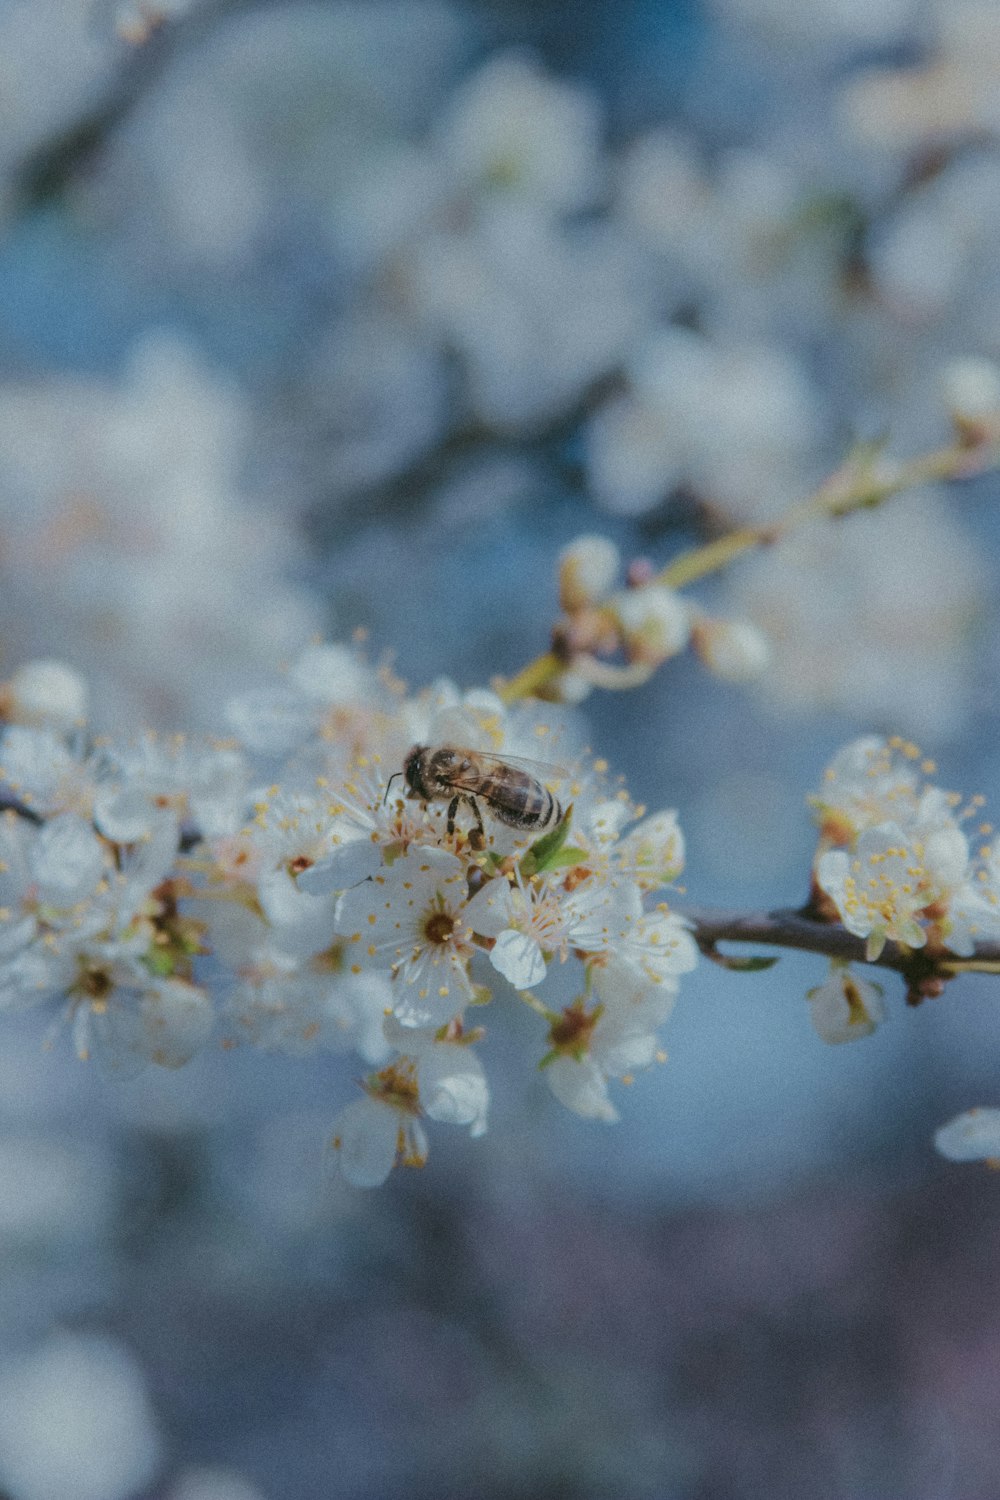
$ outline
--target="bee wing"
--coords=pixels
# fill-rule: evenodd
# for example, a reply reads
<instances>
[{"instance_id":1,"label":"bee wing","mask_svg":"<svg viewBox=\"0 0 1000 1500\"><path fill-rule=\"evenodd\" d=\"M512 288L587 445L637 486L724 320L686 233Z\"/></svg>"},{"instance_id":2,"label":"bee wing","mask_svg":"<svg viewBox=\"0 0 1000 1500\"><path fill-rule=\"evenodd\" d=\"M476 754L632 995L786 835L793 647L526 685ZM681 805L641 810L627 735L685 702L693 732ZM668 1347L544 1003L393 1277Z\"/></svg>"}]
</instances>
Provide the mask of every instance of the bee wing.
<instances>
[{"instance_id":1,"label":"bee wing","mask_svg":"<svg viewBox=\"0 0 1000 1500\"><path fill-rule=\"evenodd\" d=\"M504 753L494 758L501 765L511 766L533 775L540 780L566 780L573 774L563 765L527 757Z\"/></svg>"},{"instance_id":2,"label":"bee wing","mask_svg":"<svg viewBox=\"0 0 1000 1500\"><path fill-rule=\"evenodd\" d=\"M571 774L564 766L521 756L462 750L458 753L466 754L475 768L475 774L471 777L456 776L448 779L459 790L476 791L483 777L502 779L504 770L510 768L522 771L543 783L550 781L560 781L568 779Z\"/></svg>"}]
</instances>

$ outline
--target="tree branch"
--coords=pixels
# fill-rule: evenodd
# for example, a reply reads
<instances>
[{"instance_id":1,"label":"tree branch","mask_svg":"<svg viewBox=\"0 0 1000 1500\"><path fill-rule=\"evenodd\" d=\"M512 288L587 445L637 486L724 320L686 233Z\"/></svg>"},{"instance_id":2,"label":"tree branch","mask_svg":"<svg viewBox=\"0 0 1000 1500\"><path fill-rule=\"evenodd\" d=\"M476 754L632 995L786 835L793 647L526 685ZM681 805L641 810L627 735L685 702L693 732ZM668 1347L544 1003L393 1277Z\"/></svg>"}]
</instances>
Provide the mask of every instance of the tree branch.
<instances>
[{"instance_id":1,"label":"tree branch","mask_svg":"<svg viewBox=\"0 0 1000 1500\"><path fill-rule=\"evenodd\" d=\"M801 910L781 909L768 912L733 912L694 907L677 909L691 926L692 934L704 955L726 966L727 958L716 950L719 942L750 944L815 953L836 960L861 963L898 972L907 982L909 1003L916 1004L940 990L944 982L964 972L1000 972L1000 942L977 943L974 954L962 959L936 949L913 949L888 941L876 961L866 960L864 940L847 931L841 924L821 921Z\"/></svg>"}]
</instances>

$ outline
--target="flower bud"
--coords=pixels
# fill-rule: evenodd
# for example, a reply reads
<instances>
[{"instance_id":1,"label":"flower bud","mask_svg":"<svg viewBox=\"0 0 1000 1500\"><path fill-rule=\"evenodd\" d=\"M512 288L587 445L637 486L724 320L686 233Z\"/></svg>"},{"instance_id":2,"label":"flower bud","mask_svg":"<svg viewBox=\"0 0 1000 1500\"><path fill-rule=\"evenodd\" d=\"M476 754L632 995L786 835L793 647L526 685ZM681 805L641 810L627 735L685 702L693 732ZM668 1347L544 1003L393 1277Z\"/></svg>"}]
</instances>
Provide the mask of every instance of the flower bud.
<instances>
[{"instance_id":1,"label":"flower bud","mask_svg":"<svg viewBox=\"0 0 1000 1500\"><path fill-rule=\"evenodd\" d=\"M936 1131L934 1138L935 1147L944 1156L954 1161L985 1160L992 1162L1000 1162L1000 1109L975 1107L957 1116Z\"/></svg>"},{"instance_id":2,"label":"flower bud","mask_svg":"<svg viewBox=\"0 0 1000 1500\"><path fill-rule=\"evenodd\" d=\"M835 961L831 965L830 977L822 984L807 993L812 1023L819 1036L829 1044L838 1044L871 1035L886 1015L880 987L856 977L846 965Z\"/></svg>"},{"instance_id":3,"label":"flower bud","mask_svg":"<svg viewBox=\"0 0 1000 1500\"><path fill-rule=\"evenodd\" d=\"M44 725L57 731L70 729L86 720L88 705L88 689L85 680L72 668L57 660L43 659L27 663L17 670L8 683L4 695L7 716L14 722L34 726Z\"/></svg>"},{"instance_id":4,"label":"flower bud","mask_svg":"<svg viewBox=\"0 0 1000 1500\"><path fill-rule=\"evenodd\" d=\"M760 676L770 664L770 645L765 635L749 621L714 619L703 617L692 628L692 644L702 662L717 677L730 682L745 682Z\"/></svg>"},{"instance_id":5,"label":"flower bud","mask_svg":"<svg viewBox=\"0 0 1000 1500\"><path fill-rule=\"evenodd\" d=\"M569 666L557 677L552 685L557 701L563 704L576 706L581 703L593 691L593 683L582 673Z\"/></svg>"},{"instance_id":6,"label":"flower bud","mask_svg":"<svg viewBox=\"0 0 1000 1500\"><path fill-rule=\"evenodd\" d=\"M941 380L944 399L960 439L972 446L1000 437L1000 370L994 362L987 359L971 357L952 361L943 370Z\"/></svg>"},{"instance_id":7,"label":"flower bud","mask_svg":"<svg viewBox=\"0 0 1000 1500\"><path fill-rule=\"evenodd\" d=\"M565 612L572 613L602 600L613 586L619 573L621 559L618 547L608 539L597 535L585 535L577 538L559 553L558 568L560 605Z\"/></svg>"},{"instance_id":8,"label":"flower bud","mask_svg":"<svg viewBox=\"0 0 1000 1500\"><path fill-rule=\"evenodd\" d=\"M661 583L648 586L618 593L609 603L621 630L624 645L629 658L634 661L659 662L682 651L687 643L691 631L688 609L676 592Z\"/></svg>"}]
</instances>

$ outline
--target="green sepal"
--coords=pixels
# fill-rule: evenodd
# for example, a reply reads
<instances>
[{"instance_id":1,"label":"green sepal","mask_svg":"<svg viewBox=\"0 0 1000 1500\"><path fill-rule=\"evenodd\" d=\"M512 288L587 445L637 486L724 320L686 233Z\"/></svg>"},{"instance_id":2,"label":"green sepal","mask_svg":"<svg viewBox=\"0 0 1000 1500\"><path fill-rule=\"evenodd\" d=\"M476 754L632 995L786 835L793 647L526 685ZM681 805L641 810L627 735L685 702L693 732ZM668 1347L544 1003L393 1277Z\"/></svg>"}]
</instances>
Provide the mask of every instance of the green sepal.
<instances>
[{"instance_id":1,"label":"green sepal","mask_svg":"<svg viewBox=\"0 0 1000 1500\"><path fill-rule=\"evenodd\" d=\"M176 961L176 955L167 949L151 948L142 957L143 964L154 976L165 978L171 977L175 971Z\"/></svg>"},{"instance_id":2,"label":"green sepal","mask_svg":"<svg viewBox=\"0 0 1000 1500\"><path fill-rule=\"evenodd\" d=\"M528 877L547 869L556 867L554 862L566 843L572 817L573 807L570 803L558 824L551 830L539 838L524 854L520 862L520 869L523 876ZM574 858L574 863L580 862L578 854Z\"/></svg>"}]
</instances>

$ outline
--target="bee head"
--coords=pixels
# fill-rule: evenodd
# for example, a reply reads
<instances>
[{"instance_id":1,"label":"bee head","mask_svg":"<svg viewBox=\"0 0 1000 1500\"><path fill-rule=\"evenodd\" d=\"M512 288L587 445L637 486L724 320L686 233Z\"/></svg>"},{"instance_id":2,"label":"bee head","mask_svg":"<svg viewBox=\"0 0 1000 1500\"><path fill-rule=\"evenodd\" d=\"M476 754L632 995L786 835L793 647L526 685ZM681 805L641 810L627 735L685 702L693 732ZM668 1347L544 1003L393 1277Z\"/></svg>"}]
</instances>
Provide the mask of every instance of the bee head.
<instances>
[{"instance_id":1,"label":"bee head","mask_svg":"<svg viewBox=\"0 0 1000 1500\"><path fill-rule=\"evenodd\" d=\"M417 744L411 748L404 759L403 774L411 790L420 793L422 786L422 780L420 767L422 759L429 747Z\"/></svg>"}]
</instances>

